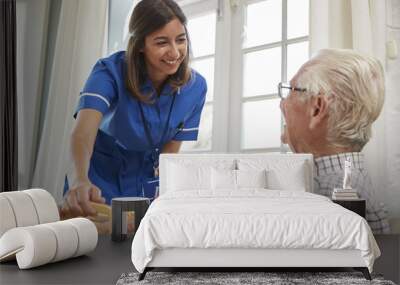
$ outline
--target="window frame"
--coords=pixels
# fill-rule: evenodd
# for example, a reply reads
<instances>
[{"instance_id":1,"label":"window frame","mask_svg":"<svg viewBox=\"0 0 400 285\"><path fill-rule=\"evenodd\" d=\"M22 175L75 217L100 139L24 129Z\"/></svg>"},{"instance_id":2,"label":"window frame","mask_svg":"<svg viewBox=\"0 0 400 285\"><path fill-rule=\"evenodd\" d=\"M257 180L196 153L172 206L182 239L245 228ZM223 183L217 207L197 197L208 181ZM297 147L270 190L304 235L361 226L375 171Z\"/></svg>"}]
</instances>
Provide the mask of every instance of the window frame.
<instances>
[{"instance_id":1,"label":"window frame","mask_svg":"<svg viewBox=\"0 0 400 285\"><path fill-rule=\"evenodd\" d=\"M242 139L243 107L246 102L274 99L279 98L278 92L248 97L243 97L243 69L244 65L243 58L245 53L277 47L281 47L281 82L288 82L287 74L288 46L295 43L308 42L308 58L310 54L310 32L305 36L287 39L288 14L288 0L281 0L282 6L282 36L280 41L252 47L243 48L241 35L244 31L246 6L267 0L176 0L181 7L188 19L206 14L215 11L217 16L216 22L215 45L215 54L197 57L198 60L214 57L214 92L213 100L205 103L205 106L212 105L212 120L211 149L185 150L186 153L223 152L236 152L250 153L257 152L289 152L289 147L281 143L279 147L267 148L242 148ZM280 126L282 133L284 124L282 114Z\"/></svg>"},{"instance_id":2,"label":"window frame","mask_svg":"<svg viewBox=\"0 0 400 285\"><path fill-rule=\"evenodd\" d=\"M242 41L241 36L244 32L245 16L245 6L266 0L248 0L244 1L234 1L232 8L232 44L231 59L232 63L231 74L231 89L229 123L227 127L231 131L228 135L228 152L240 152L244 153L265 152L288 152L290 148L286 145L281 143L279 147L261 148L242 148L242 132L243 104L247 102L251 102L263 100L275 99L279 99L278 92L249 97L243 97L243 69L244 65L243 58L246 53L254 51L258 51L277 47L281 47L281 81L286 83L287 65L287 55L288 45L303 42L309 42L309 35L290 39L287 39L287 25L288 21L287 14L287 0L282 0L282 37L280 41L247 48L242 48ZM284 120L281 114L281 133L283 130Z\"/></svg>"},{"instance_id":3,"label":"window frame","mask_svg":"<svg viewBox=\"0 0 400 285\"><path fill-rule=\"evenodd\" d=\"M205 150L185 150L184 153L196 153L217 152L227 152L228 146L228 134L229 106L225 102L229 102L230 62L230 36L231 38L230 23L225 18L230 16L229 10L230 10L230 5L229 1L217 0L207 0L205 1L195 1L187 5L183 5L182 9L188 19L204 15L211 12L216 11L216 33L214 59L214 94L213 101L205 103L205 106L213 105L212 116L212 128L211 149ZM210 55L196 57L196 60L210 58ZM177 3L186 1L184 0Z\"/></svg>"}]
</instances>

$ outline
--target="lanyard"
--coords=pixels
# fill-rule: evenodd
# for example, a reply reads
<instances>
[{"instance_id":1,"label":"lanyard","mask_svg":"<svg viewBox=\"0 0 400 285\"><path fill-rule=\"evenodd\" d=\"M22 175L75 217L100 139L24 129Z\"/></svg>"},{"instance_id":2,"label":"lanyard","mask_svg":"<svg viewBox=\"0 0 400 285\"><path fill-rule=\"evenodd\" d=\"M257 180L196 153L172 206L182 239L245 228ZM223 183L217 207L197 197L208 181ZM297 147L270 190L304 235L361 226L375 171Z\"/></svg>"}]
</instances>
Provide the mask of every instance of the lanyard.
<instances>
[{"instance_id":1,"label":"lanyard","mask_svg":"<svg viewBox=\"0 0 400 285\"><path fill-rule=\"evenodd\" d=\"M160 148L162 143L165 138L169 125L171 115L173 108L173 107L175 100L175 93L171 96L173 96L169 111L167 120L165 124L161 138L158 144L159 145L155 145L149 129L148 123L145 117L142 105L140 101L137 101L139 106L141 116L143 123L146 136L149 143L153 151L152 152L152 156L153 168L155 171L158 167L158 163L160 151Z\"/></svg>"}]
</instances>

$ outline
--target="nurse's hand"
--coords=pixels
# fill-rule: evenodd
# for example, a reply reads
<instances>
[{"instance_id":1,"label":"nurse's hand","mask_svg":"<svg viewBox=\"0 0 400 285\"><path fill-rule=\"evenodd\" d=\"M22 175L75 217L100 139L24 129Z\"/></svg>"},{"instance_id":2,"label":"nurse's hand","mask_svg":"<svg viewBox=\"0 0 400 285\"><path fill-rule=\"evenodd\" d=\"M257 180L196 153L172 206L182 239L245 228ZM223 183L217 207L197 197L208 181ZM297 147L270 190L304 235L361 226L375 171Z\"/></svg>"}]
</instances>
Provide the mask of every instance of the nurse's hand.
<instances>
[{"instance_id":1,"label":"nurse's hand","mask_svg":"<svg viewBox=\"0 0 400 285\"><path fill-rule=\"evenodd\" d=\"M61 217L68 218L72 217L83 216L95 216L97 213L95 209L91 206L90 202L105 203L105 199L101 195L101 191L99 188L88 181L84 182L77 183L70 188L67 192L64 198L64 202L60 211Z\"/></svg>"}]
</instances>

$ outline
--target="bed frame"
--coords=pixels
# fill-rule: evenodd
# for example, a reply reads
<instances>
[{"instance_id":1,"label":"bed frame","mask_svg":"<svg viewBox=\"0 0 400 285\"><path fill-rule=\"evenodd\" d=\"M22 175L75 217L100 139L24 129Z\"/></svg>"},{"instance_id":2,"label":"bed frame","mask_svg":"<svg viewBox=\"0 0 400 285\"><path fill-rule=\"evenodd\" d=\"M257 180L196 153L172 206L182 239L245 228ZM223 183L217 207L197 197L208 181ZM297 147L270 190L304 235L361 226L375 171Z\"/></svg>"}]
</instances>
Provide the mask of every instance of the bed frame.
<instances>
[{"instance_id":1,"label":"bed frame","mask_svg":"<svg viewBox=\"0 0 400 285\"><path fill-rule=\"evenodd\" d=\"M339 268L352 268L362 272L367 281L372 279L359 250L340 250L318 249L281 249L217 248L200 249L194 248L171 248L169 249L155 250L153 258L149 263L143 272L139 276L139 280L143 280L147 272L156 269L169 269L173 268L196 269L202 268L208 271L213 271L223 268L235 271L265 271L265 269L278 268L283 268L287 271L300 268L319 269L324 268L328 269ZM313 169L314 165L312 155L308 154L277 154L178 154L180 155L162 154L160 157L160 195L167 189L168 178L167 174L168 163L182 159L195 160L202 159L213 160L224 159L255 158L266 157L271 158L303 160L307 164L306 173L306 192L313 192Z\"/></svg>"},{"instance_id":2,"label":"bed frame","mask_svg":"<svg viewBox=\"0 0 400 285\"><path fill-rule=\"evenodd\" d=\"M329 268L348 267L362 272L367 281L372 279L359 250L334 250L312 249L239 249L235 248L229 249L194 249L170 248L172 249L156 250L154 253L153 259L139 276L139 280L143 280L147 272L159 268L174 268L197 269L201 268L211 272L215 269L228 268L237 271L252 271L256 268L258 271L262 271L273 268L285 268L285 272L297 268L308 268L312 269L317 268L322 272L321 268Z\"/></svg>"}]
</instances>

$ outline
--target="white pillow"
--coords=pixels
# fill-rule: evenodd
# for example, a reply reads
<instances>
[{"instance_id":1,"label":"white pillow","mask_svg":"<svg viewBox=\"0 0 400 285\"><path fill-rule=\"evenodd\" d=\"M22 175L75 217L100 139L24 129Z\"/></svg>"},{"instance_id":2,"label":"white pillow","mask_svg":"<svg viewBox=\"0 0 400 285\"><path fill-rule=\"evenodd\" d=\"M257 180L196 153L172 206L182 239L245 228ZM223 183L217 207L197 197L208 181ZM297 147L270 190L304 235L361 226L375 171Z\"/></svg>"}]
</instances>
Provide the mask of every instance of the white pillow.
<instances>
[{"instance_id":1,"label":"white pillow","mask_svg":"<svg viewBox=\"0 0 400 285\"><path fill-rule=\"evenodd\" d=\"M218 169L212 168L211 173L212 190L224 189L235 190L242 188L267 188L267 183L266 170L240 170Z\"/></svg>"},{"instance_id":2,"label":"white pillow","mask_svg":"<svg viewBox=\"0 0 400 285\"><path fill-rule=\"evenodd\" d=\"M236 178L236 170L224 169L220 169L212 168L211 173L211 187L213 190L224 189L232 190L236 190L236 183L237 185Z\"/></svg>"},{"instance_id":3,"label":"white pillow","mask_svg":"<svg viewBox=\"0 0 400 285\"><path fill-rule=\"evenodd\" d=\"M267 173L268 189L278 190L299 191L306 191L305 168L305 164L303 161L302 163L284 164L278 166L273 169L268 170Z\"/></svg>"},{"instance_id":4,"label":"white pillow","mask_svg":"<svg viewBox=\"0 0 400 285\"><path fill-rule=\"evenodd\" d=\"M167 171L168 175L168 180L167 191L181 191L197 189L211 189L211 167L205 166L197 166L181 164L173 163L169 163Z\"/></svg>"},{"instance_id":5,"label":"white pillow","mask_svg":"<svg viewBox=\"0 0 400 285\"><path fill-rule=\"evenodd\" d=\"M263 170L236 170L237 182L237 188L267 188L267 172L264 168Z\"/></svg>"},{"instance_id":6,"label":"white pillow","mask_svg":"<svg viewBox=\"0 0 400 285\"><path fill-rule=\"evenodd\" d=\"M266 170L267 182L267 188L275 190L304 191L306 191L307 187L306 175L307 171L307 166L304 160L293 159L289 158L284 159L275 157L262 157L260 158L250 158L238 159L238 166L239 170L256 171Z\"/></svg>"}]
</instances>

